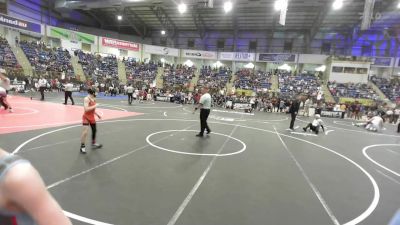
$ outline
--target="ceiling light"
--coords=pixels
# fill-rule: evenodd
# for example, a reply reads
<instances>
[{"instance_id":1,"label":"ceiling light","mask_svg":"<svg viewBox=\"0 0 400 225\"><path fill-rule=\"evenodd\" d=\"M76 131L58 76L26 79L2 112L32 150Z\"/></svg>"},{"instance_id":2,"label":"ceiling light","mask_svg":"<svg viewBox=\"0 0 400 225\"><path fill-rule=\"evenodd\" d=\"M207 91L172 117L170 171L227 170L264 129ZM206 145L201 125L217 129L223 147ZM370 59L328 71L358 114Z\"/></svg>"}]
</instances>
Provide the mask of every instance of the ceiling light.
<instances>
[{"instance_id":1,"label":"ceiling light","mask_svg":"<svg viewBox=\"0 0 400 225\"><path fill-rule=\"evenodd\" d=\"M117 19L120 21L121 21L123 17L121 16L123 15L117 15Z\"/></svg>"},{"instance_id":2,"label":"ceiling light","mask_svg":"<svg viewBox=\"0 0 400 225\"><path fill-rule=\"evenodd\" d=\"M161 30L161 35L165 35L166 33L166 31L165 30Z\"/></svg>"},{"instance_id":3,"label":"ceiling light","mask_svg":"<svg viewBox=\"0 0 400 225\"><path fill-rule=\"evenodd\" d=\"M187 9L187 5L184 3L182 3L178 5L178 10L181 14L185 13Z\"/></svg>"},{"instance_id":4,"label":"ceiling light","mask_svg":"<svg viewBox=\"0 0 400 225\"><path fill-rule=\"evenodd\" d=\"M342 8L343 4L343 0L335 0L332 6L334 10L337 10Z\"/></svg>"},{"instance_id":5,"label":"ceiling light","mask_svg":"<svg viewBox=\"0 0 400 225\"><path fill-rule=\"evenodd\" d=\"M276 0L274 4L274 8L276 11L280 11L282 9L286 7L284 7L285 1L283 0Z\"/></svg>"},{"instance_id":6,"label":"ceiling light","mask_svg":"<svg viewBox=\"0 0 400 225\"><path fill-rule=\"evenodd\" d=\"M400 0L397 6L397 8L399 8L400 10Z\"/></svg>"},{"instance_id":7,"label":"ceiling light","mask_svg":"<svg viewBox=\"0 0 400 225\"><path fill-rule=\"evenodd\" d=\"M231 1L226 1L224 4L224 9L225 13L227 13L231 11L233 7L233 5Z\"/></svg>"}]
</instances>

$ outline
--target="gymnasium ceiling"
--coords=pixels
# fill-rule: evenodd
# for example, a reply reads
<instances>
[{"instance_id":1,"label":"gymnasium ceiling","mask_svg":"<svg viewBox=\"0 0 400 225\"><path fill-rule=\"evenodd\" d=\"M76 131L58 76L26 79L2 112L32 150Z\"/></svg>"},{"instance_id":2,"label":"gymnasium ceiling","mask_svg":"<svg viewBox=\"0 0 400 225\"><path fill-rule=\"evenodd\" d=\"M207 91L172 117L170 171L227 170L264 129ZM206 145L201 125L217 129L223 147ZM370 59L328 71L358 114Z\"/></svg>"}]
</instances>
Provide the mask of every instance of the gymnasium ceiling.
<instances>
[{"instance_id":1,"label":"gymnasium ceiling","mask_svg":"<svg viewBox=\"0 0 400 225\"><path fill-rule=\"evenodd\" d=\"M177 32L196 31L201 37L205 32L222 31L229 31L233 33L241 31L264 31L269 33L278 31L308 33L313 37L319 32L328 32L351 33L360 26L365 0L344 0L343 8L336 11L332 9L333 0L289 0L285 27L279 24L279 12L274 10L274 0L232 0L234 10L225 14L223 10L224 0L213 0L213 8L208 7L209 0L182 0L189 7L184 15L178 12L177 7L181 0L86 0L78 1L56 0L55 9L59 11L71 10L80 12L91 18L100 28L143 36L149 36L154 32L166 30L171 37ZM370 30L379 31L388 31L397 35L400 29L400 9L396 7L400 0L376 0L374 8L373 19ZM122 21L117 20L117 15L123 15Z\"/></svg>"}]
</instances>

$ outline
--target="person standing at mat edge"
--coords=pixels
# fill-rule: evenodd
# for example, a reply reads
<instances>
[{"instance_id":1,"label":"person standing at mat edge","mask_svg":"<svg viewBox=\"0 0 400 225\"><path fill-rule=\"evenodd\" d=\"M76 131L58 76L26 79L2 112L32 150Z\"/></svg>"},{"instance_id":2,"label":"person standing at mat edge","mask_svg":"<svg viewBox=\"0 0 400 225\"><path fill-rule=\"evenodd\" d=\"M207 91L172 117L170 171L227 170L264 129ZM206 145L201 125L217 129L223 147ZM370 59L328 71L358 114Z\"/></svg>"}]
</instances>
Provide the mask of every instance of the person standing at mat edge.
<instances>
[{"instance_id":1,"label":"person standing at mat edge","mask_svg":"<svg viewBox=\"0 0 400 225\"><path fill-rule=\"evenodd\" d=\"M210 94L208 92L208 87L203 87L202 91L202 95L199 101L199 103L198 107L195 108L194 113L199 107L200 109L200 118L201 128L200 133L195 136L199 137L203 137L204 135L204 131L207 130L207 134L209 134L211 131L207 123L207 120L210 113L212 99Z\"/></svg>"},{"instance_id":2,"label":"person standing at mat edge","mask_svg":"<svg viewBox=\"0 0 400 225\"><path fill-rule=\"evenodd\" d=\"M299 105L300 105L298 101L297 100L293 100L291 103L289 110L289 112L291 115L290 129L293 130L294 130L294 123L299 110Z\"/></svg>"},{"instance_id":3,"label":"person standing at mat edge","mask_svg":"<svg viewBox=\"0 0 400 225\"><path fill-rule=\"evenodd\" d=\"M44 101L44 92L47 86L47 82L48 84L47 80L42 77L40 77L40 79L38 81L39 90L41 95L41 99L39 100Z\"/></svg>"},{"instance_id":4,"label":"person standing at mat edge","mask_svg":"<svg viewBox=\"0 0 400 225\"><path fill-rule=\"evenodd\" d=\"M42 179L35 168L26 160L18 156L10 154L2 149L0 147L0 225L73 225L64 214L61 208L48 191Z\"/></svg>"},{"instance_id":5,"label":"person standing at mat edge","mask_svg":"<svg viewBox=\"0 0 400 225\"><path fill-rule=\"evenodd\" d=\"M133 100L134 87L133 89L132 84L129 84L127 88L126 87L126 92L128 96L128 104L131 105Z\"/></svg>"},{"instance_id":6,"label":"person standing at mat edge","mask_svg":"<svg viewBox=\"0 0 400 225\"><path fill-rule=\"evenodd\" d=\"M89 126L90 126L92 133L92 149L102 148L101 144L96 143L96 135L97 129L96 125L95 114L100 120L101 118L102 117L95 112L97 104L96 105L95 96L95 90L91 89L88 89L88 94L89 95L84 98L84 114L82 120L83 118L83 129L81 137L81 144L80 151L82 154L86 154L85 144L87 135L88 134Z\"/></svg>"},{"instance_id":7,"label":"person standing at mat edge","mask_svg":"<svg viewBox=\"0 0 400 225\"><path fill-rule=\"evenodd\" d=\"M72 103L72 105L74 105L74 101L72 97L73 85L69 80L64 86L65 96L65 100L64 105L67 105L68 98L70 98Z\"/></svg>"}]
</instances>

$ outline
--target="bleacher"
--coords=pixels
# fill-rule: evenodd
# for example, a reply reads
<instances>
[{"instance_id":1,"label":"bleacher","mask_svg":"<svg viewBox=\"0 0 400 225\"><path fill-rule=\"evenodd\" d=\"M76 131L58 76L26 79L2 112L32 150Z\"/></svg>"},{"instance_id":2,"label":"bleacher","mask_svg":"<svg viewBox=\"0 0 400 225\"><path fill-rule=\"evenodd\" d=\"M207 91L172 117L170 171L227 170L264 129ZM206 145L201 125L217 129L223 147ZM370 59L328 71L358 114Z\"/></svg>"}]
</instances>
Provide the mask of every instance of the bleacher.
<instances>
[{"instance_id":1,"label":"bleacher","mask_svg":"<svg viewBox=\"0 0 400 225\"><path fill-rule=\"evenodd\" d=\"M114 56L107 56L103 57L100 55L96 55L89 53L85 53L82 51L75 51L75 55L77 55L79 59L79 63L81 64L86 77L91 78L103 78L101 79L107 78L111 78L115 80L119 79L118 78L118 65L117 58Z\"/></svg>"},{"instance_id":2,"label":"bleacher","mask_svg":"<svg viewBox=\"0 0 400 225\"><path fill-rule=\"evenodd\" d=\"M21 41L20 46L31 64L36 72L43 73L49 71L57 72L62 73L60 72L65 72L66 76L74 77L74 71L72 65L70 61L71 56L68 51L61 48L54 49L48 48L45 44L41 43Z\"/></svg>"},{"instance_id":3,"label":"bleacher","mask_svg":"<svg viewBox=\"0 0 400 225\"><path fill-rule=\"evenodd\" d=\"M368 84L356 83L344 83L328 82L328 87L331 93L334 97L341 97L363 99L368 99L377 100L378 96L376 92Z\"/></svg>"},{"instance_id":4,"label":"bleacher","mask_svg":"<svg viewBox=\"0 0 400 225\"><path fill-rule=\"evenodd\" d=\"M388 99L394 102L399 98L400 98L400 80L395 78L390 80L384 78L373 76L370 79L385 95Z\"/></svg>"},{"instance_id":5,"label":"bleacher","mask_svg":"<svg viewBox=\"0 0 400 225\"><path fill-rule=\"evenodd\" d=\"M139 85L139 84L143 83L147 85L148 85L156 79L158 65L152 62L146 64L137 62L132 58L126 58L128 59L124 60L127 78L129 81Z\"/></svg>"},{"instance_id":6,"label":"bleacher","mask_svg":"<svg viewBox=\"0 0 400 225\"><path fill-rule=\"evenodd\" d=\"M20 67L14 54L11 49L11 48L6 39L0 37L0 65L3 67Z\"/></svg>"},{"instance_id":7,"label":"bleacher","mask_svg":"<svg viewBox=\"0 0 400 225\"><path fill-rule=\"evenodd\" d=\"M278 75L279 84L279 88L281 96L289 98L292 98L298 95L303 94L308 95L314 97L316 97L318 93L321 89L321 84L315 75L301 74L296 76L292 76L290 72L285 72L287 73L280 72Z\"/></svg>"},{"instance_id":8,"label":"bleacher","mask_svg":"<svg viewBox=\"0 0 400 225\"><path fill-rule=\"evenodd\" d=\"M195 67L190 67L182 65L176 65L178 66L170 65L172 66L167 66L164 71L164 87L184 86L188 86L192 78L194 77Z\"/></svg>"},{"instance_id":9,"label":"bleacher","mask_svg":"<svg viewBox=\"0 0 400 225\"><path fill-rule=\"evenodd\" d=\"M221 89L225 87L228 82L231 78L232 74L232 71L228 68L222 67L218 69L213 69L209 66L203 66L201 69L199 79L196 86L201 87L207 85L209 88L214 89Z\"/></svg>"}]
</instances>

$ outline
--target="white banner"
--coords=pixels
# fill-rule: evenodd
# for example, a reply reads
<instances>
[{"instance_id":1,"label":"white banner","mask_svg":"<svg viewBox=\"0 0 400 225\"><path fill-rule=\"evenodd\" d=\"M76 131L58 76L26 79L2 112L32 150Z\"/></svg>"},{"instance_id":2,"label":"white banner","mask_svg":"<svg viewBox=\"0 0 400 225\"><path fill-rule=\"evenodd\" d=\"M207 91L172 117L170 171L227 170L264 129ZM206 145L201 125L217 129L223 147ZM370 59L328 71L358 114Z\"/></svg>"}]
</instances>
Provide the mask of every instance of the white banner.
<instances>
[{"instance_id":1,"label":"white banner","mask_svg":"<svg viewBox=\"0 0 400 225\"><path fill-rule=\"evenodd\" d=\"M236 52L235 52L220 52L219 55L218 59L220 60L233 61L254 61L255 59L255 53Z\"/></svg>"},{"instance_id":2,"label":"white banner","mask_svg":"<svg viewBox=\"0 0 400 225\"><path fill-rule=\"evenodd\" d=\"M164 47L160 46L148 45L144 45L144 52L147 53L153 54L160 55L170 56L179 57L179 49L173 48Z\"/></svg>"},{"instance_id":3,"label":"white banner","mask_svg":"<svg viewBox=\"0 0 400 225\"><path fill-rule=\"evenodd\" d=\"M182 50L182 57L189 58L206 59L217 59L217 54L218 53L209 51L191 50Z\"/></svg>"}]
</instances>

